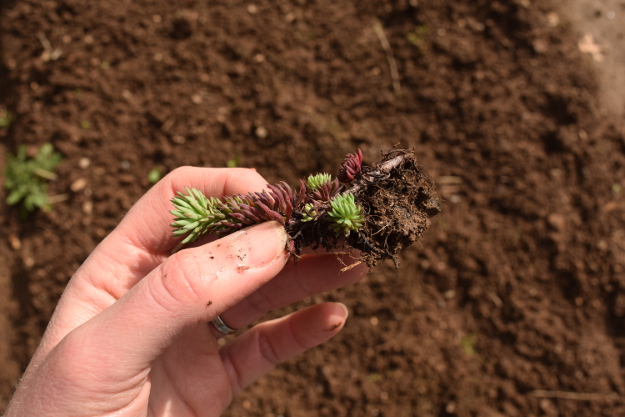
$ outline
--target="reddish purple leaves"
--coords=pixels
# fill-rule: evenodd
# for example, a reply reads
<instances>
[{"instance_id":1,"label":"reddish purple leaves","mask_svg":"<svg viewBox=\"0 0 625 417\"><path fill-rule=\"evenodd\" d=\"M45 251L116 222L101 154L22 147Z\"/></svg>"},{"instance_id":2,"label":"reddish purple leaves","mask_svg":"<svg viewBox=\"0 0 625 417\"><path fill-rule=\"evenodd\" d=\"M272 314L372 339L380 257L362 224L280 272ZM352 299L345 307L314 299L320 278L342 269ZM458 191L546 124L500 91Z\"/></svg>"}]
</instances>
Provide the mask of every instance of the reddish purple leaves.
<instances>
[{"instance_id":1,"label":"reddish purple leaves","mask_svg":"<svg viewBox=\"0 0 625 417\"><path fill-rule=\"evenodd\" d=\"M349 183L361 173L361 168L363 161L363 157L362 153L360 149L358 149L357 152L347 155L340 168L337 176L338 180L342 183Z\"/></svg>"}]
</instances>

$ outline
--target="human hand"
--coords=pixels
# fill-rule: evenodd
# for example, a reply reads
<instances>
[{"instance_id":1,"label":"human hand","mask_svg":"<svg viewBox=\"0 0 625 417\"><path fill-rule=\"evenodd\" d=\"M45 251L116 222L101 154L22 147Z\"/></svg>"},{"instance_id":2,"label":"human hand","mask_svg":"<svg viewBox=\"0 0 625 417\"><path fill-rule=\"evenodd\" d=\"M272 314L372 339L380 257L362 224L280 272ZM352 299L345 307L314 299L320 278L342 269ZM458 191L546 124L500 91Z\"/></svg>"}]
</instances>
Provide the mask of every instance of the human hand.
<instances>
[{"instance_id":1,"label":"human hand","mask_svg":"<svg viewBox=\"0 0 625 417\"><path fill-rule=\"evenodd\" d=\"M263 223L211 242L170 254L177 242L171 238L169 200L185 186L192 186L211 196L259 191L267 182L252 169L181 168L168 175L139 200L113 232L98 246L68 283L40 344L5 413L5 417L99 415L134 416L212 416L221 414L237 392L269 371L277 364L327 340L340 331L348 312L341 304L323 303L253 327L220 348L216 340L224 335L208 323L218 315L232 328L245 327L270 310L284 306L314 294L354 283L364 275L366 267L361 264L339 275L340 264L334 254L306 255L296 265L292 262L285 266L288 258L285 248L287 237L283 227L275 222ZM346 256L344 262L355 262Z\"/></svg>"}]
</instances>

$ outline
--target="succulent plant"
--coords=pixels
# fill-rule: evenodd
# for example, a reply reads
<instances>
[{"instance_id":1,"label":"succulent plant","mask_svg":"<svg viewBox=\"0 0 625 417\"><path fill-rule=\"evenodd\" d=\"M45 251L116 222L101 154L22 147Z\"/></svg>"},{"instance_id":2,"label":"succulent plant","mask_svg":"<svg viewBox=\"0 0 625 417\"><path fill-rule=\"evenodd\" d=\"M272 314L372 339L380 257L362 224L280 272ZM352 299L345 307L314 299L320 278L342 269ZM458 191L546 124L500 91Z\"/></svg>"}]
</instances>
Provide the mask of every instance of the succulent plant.
<instances>
[{"instance_id":1,"label":"succulent plant","mask_svg":"<svg viewBox=\"0 0 625 417\"><path fill-rule=\"evenodd\" d=\"M170 211L175 217L172 225L175 237L186 236L181 243L190 243L207 234L226 235L246 226L270 220L278 221L288 229L297 223L326 222L328 228L334 231L337 236L346 235L361 228L364 224L361 207L350 194L341 194L343 187L337 178L333 178L328 172L308 176L306 181L300 179L300 190L297 194L284 182L268 186L268 191L227 196L219 198L207 197L199 190L192 188L185 188L186 194L179 191L172 201L175 209ZM348 182L360 173L362 161L362 153L359 149L356 153L347 155L338 174Z\"/></svg>"},{"instance_id":2,"label":"succulent plant","mask_svg":"<svg viewBox=\"0 0 625 417\"><path fill-rule=\"evenodd\" d=\"M393 150L383 155L382 163L371 167L362 167L363 158L361 150L347 155L340 168L336 179L326 173L315 174L300 182L299 191L295 192L284 182L268 186L266 191L224 196L219 198L207 197L197 189L185 188L185 193L180 192L171 200L174 206L171 212L175 217L172 225L175 237L185 236L181 244L190 243L208 234L223 236L250 225L272 220L282 224L291 238L288 250L297 259L303 248L321 246L329 249L343 245L360 251L364 262L372 267L384 259L391 259L398 265L397 253L404 247L417 240L429 226L429 219L440 211L438 198L428 177L422 173L412 150Z\"/></svg>"},{"instance_id":3,"label":"succulent plant","mask_svg":"<svg viewBox=\"0 0 625 417\"><path fill-rule=\"evenodd\" d=\"M272 220L278 221L287 228L296 222L293 213L297 211L301 222L317 221L323 216L329 224L330 228L338 233L353 231L362 226L362 216L358 217L361 209L351 196L342 196L338 193L340 186L337 179L332 180L330 175L325 173L310 176L305 184L302 180L300 195L296 197L292 189L284 181L274 185L267 185L269 191L226 196L219 198L207 197L199 190L192 188L185 188L186 193L179 192L172 200L175 209L170 211L175 217L171 226L175 228L174 237L186 236L182 243L190 243L207 234L226 235L246 226Z\"/></svg>"},{"instance_id":4,"label":"succulent plant","mask_svg":"<svg viewBox=\"0 0 625 417\"><path fill-rule=\"evenodd\" d=\"M174 222L170 225L175 228L173 235L176 237L189 234L181 243L187 243L192 242L209 232L211 224L212 216L216 213L217 199L213 198L208 198L199 190L185 187L187 195L180 192L176 193L179 194L171 200L176 209L170 211L175 217Z\"/></svg>"},{"instance_id":5,"label":"succulent plant","mask_svg":"<svg viewBox=\"0 0 625 417\"><path fill-rule=\"evenodd\" d=\"M339 179L334 178L322 184L317 188L312 189L309 193L310 197L315 201L320 202L328 202L341 191L342 187L338 180Z\"/></svg>"},{"instance_id":6,"label":"succulent plant","mask_svg":"<svg viewBox=\"0 0 625 417\"><path fill-rule=\"evenodd\" d=\"M317 189L321 187L332 180L332 175L325 173L319 173L321 174L311 175L307 178L307 189L312 190Z\"/></svg>"},{"instance_id":7,"label":"succulent plant","mask_svg":"<svg viewBox=\"0 0 625 417\"><path fill-rule=\"evenodd\" d=\"M355 231L361 228L364 224L364 217L362 214L362 207L355 202L354 194L338 194L331 202L331 209L328 213L328 215L332 220L330 227L338 236L343 234L348 235L351 231Z\"/></svg>"},{"instance_id":8,"label":"succulent plant","mask_svg":"<svg viewBox=\"0 0 625 417\"><path fill-rule=\"evenodd\" d=\"M269 190L260 192L227 196L221 198L207 197L199 190L185 187L187 194L179 192L172 200L175 209L170 212L176 217L171 225L175 228L174 236L188 235L181 243L190 243L207 234L226 235L246 226L271 220L275 220L286 226L292 221L294 195L288 184L281 182L275 185L268 185Z\"/></svg>"},{"instance_id":9,"label":"succulent plant","mask_svg":"<svg viewBox=\"0 0 625 417\"><path fill-rule=\"evenodd\" d=\"M346 158L341 165L338 175L338 180L342 183L349 183L361 173L363 158L362 152L359 148L355 153L346 155Z\"/></svg>"},{"instance_id":10,"label":"succulent plant","mask_svg":"<svg viewBox=\"0 0 625 417\"><path fill-rule=\"evenodd\" d=\"M302 222L307 222L312 221L318 218L318 214L313 203L309 203L304 206L304 207L302 211Z\"/></svg>"}]
</instances>

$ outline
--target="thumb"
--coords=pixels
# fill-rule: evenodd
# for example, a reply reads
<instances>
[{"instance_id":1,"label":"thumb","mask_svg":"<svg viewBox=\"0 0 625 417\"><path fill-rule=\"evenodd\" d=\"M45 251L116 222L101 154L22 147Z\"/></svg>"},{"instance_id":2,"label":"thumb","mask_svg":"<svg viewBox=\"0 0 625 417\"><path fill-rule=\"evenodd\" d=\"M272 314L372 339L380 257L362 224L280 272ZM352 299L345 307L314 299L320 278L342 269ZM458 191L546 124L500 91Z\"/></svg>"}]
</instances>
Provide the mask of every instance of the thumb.
<instances>
[{"instance_id":1,"label":"thumb","mask_svg":"<svg viewBox=\"0 0 625 417\"><path fill-rule=\"evenodd\" d=\"M289 238L283 226L276 222L267 222L240 231L200 247L183 250L173 255L143 279L113 305L68 335L65 342L77 341L83 355L87 354L92 373L95 364L112 379L124 381L149 368L151 363L166 350L180 334L196 323L209 321L256 290L270 280L282 269L288 258L285 247ZM72 363L80 363L76 358L72 356Z\"/></svg>"}]
</instances>

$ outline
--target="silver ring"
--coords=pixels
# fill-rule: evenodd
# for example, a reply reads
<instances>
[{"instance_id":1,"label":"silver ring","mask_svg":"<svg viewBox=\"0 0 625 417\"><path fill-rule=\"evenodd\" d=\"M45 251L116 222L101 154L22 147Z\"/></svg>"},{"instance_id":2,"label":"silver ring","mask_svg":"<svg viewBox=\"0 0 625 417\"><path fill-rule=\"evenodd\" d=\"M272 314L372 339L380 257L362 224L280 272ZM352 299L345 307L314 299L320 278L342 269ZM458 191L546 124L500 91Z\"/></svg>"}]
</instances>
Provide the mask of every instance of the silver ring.
<instances>
[{"instance_id":1,"label":"silver ring","mask_svg":"<svg viewBox=\"0 0 625 417\"><path fill-rule=\"evenodd\" d=\"M219 315L214 319L213 318L212 323L216 328L218 330L226 335L236 332L238 330L228 326Z\"/></svg>"}]
</instances>

